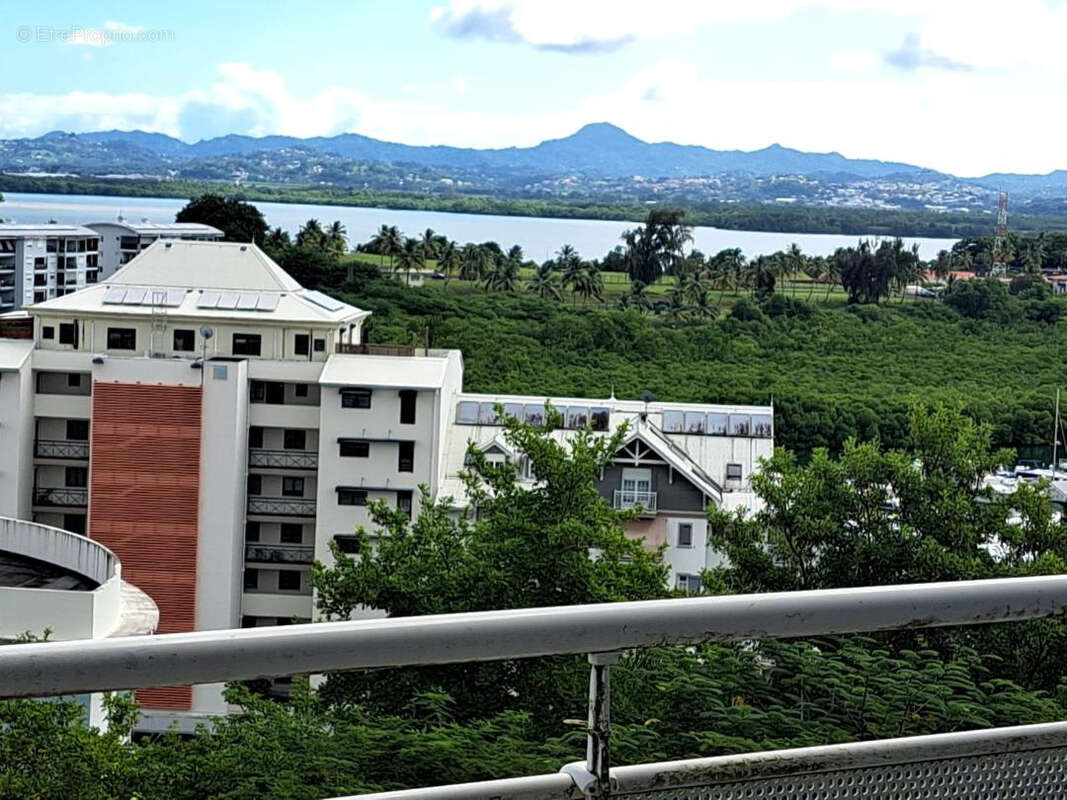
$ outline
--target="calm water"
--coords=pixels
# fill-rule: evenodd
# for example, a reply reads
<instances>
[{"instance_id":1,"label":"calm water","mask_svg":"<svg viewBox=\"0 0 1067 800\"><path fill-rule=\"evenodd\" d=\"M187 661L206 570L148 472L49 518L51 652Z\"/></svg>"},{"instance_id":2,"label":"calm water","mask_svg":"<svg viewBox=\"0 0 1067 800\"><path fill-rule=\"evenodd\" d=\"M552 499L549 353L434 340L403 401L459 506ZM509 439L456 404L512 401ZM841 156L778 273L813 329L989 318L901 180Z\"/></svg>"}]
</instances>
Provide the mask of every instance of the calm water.
<instances>
[{"instance_id":1,"label":"calm water","mask_svg":"<svg viewBox=\"0 0 1067 800\"><path fill-rule=\"evenodd\" d=\"M636 223L613 221L500 216L285 203L255 202L270 224L294 232L312 216L324 223L340 220L346 227L352 244L367 241L382 224L396 225L410 236L429 228L460 242L496 241L506 248L515 243L521 245L529 259L545 260L566 242L588 258L599 257L618 244L621 233ZM179 199L4 193L5 202L0 203L0 217L20 223L44 223L52 219L65 224L111 221L121 214L131 221L146 218L154 222L169 222L186 201ZM711 255L725 248L740 247L747 257L783 250L795 241L807 255L829 255L838 247L856 244L856 236L754 232L698 227L693 230L694 246ZM906 244L918 243L922 258L932 259L940 249L949 249L956 240L917 238L906 240Z\"/></svg>"}]
</instances>

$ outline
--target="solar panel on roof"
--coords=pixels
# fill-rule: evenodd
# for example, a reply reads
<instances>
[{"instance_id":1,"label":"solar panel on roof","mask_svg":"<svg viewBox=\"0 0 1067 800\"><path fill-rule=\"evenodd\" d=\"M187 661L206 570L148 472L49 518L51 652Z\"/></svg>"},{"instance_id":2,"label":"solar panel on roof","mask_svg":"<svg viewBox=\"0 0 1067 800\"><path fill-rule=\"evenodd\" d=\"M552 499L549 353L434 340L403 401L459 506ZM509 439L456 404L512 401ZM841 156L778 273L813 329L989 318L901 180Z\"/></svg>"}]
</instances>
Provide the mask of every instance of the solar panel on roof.
<instances>
[{"instance_id":1,"label":"solar panel on roof","mask_svg":"<svg viewBox=\"0 0 1067 800\"><path fill-rule=\"evenodd\" d=\"M243 293L239 295L236 306L237 310L254 310L257 308L258 298L258 294L251 294Z\"/></svg>"},{"instance_id":2,"label":"solar panel on roof","mask_svg":"<svg viewBox=\"0 0 1067 800\"><path fill-rule=\"evenodd\" d=\"M331 312L341 310L345 305L339 301L320 292L314 290L310 290L303 293L304 298L321 307Z\"/></svg>"},{"instance_id":3,"label":"solar panel on roof","mask_svg":"<svg viewBox=\"0 0 1067 800\"><path fill-rule=\"evenodd\" d=\"M224 292L220 294L217 306L220 309L236 309L238 300L238 293L234 292Z\"/></svg>"},{"instance_id":4,"label":"solar panel on roof","mask_svg":"<svg viewBox=\"0 0 1067 800\"><path fill-rule=\"evenodd\" d=\"M165 305L172 307L180 306L184 300L186 293L184 290L178 289L168 289Z\"/></svg>"},{"instance_id":5,"label":"solar panel on roof","mask_svg":"<svg viewBox=\"0 0 1067 800\"><path fill-rule=\"evenodd\" d=\"M197 307L208 309L217 307L220 296L220 292L211 292L205 291L200 296L197 303Z\"/></svg>"},{"instance_id":6,"label":"solar panel on roof","mask_svg":"<svg viewBox=\"0 0 1067 800\"><path fill-rule=\"evenodd\" d=\"M143 303L148 290L141 287L132 287L127 289L123 304L128 305L138 305Z\"/></svg>"},{"instance_id":7,"label":"solar panel on roof","mask_svg":"<svg viewBox=\"0 0 1067 800\"><path fill-rule=\"evenodd\" d=\"M257 300L256 309L262 311L273 311L278 307L279 301L279 295L276 293L260 293Z\"/></svg>"},{"instance_id":8,"label":"solar panel on roof","mask_svg":"<svg viewBox=\"0 0 1067 800\"><path fill-rule=\"evenodd\" d=\"M102 302L106 304L121 304L125 297L127 290L125 287L119 286L113 286L108 288Z\"/></svg>"}]
</instances>

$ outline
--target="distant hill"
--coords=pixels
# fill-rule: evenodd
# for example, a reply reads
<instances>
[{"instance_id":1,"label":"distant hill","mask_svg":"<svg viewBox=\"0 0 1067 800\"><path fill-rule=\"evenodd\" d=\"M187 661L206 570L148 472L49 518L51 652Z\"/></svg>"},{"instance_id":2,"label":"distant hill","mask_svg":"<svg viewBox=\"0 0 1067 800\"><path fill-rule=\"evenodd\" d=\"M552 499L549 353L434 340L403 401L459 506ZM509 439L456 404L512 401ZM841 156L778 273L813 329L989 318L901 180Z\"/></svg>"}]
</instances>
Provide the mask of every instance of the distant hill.
<instances>
[{"instance_id":1,"label":"distant hill","mask_svg":"<svg viewBox=\"0 0 1067 800\"><path fill-rule=\"evenodd\" d=\"M639 202L677 201L686 197L713 200L849 205L855 201L855 191L845 188L867 180L881 183L871 190L861 187L867 207L989 210L989 194L1002 190L1011 192L1015 209L1029 201L1067 197L1067 170L1043 175L994 174L978 178L960 178L906 163L848 158L836 152L812 153L774 144L755 151L719 150L670 142L648 143L607 122L588 124L571 135L532 146L490 149L409 145L348 133L328 137L250 136L234 134L188 143L160 133L115 130L75 134L55 131L36 138L0 140L0 172L111 175L271 182L428 191L460 186L465 191L510 191L529 197L628 193ZM671 183L725 175L730 185L720 191ZM655 190L629 192L637 176L658 184ZM823 184L818 191L803 182L807 177Z\"/></svg>"}]
</instances>

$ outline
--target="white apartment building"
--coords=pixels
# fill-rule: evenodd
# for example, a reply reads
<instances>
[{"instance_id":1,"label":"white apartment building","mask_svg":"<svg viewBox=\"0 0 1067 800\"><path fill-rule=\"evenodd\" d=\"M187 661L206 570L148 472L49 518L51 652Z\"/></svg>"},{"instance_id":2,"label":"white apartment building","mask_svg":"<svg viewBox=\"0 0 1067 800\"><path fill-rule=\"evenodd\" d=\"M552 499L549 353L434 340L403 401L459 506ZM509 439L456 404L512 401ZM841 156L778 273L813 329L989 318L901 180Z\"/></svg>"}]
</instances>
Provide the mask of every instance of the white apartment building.
<instances>
[{"instance_id":1,"label":"white apartment building","mask_svg":"<svg viewBox=\"0 0 1067 800\"><path fill-rule=\"evenodd\" d=\"M186 222L154 223L143 217L139 222L130 222L120 216L116 221L87 223L86 227L96 232L100 239L100 258L101 278L108 277L158 239L210 241L217 241L223 239L223 232L207 224Z\"/></svg>"},{"instance_id":2,"label":"white apartment building","mask_svg":"<svg viewBox=\"0 0 1067 800\"><path fill-rule=\"evenodd\" d=\"M99 277L99 234L87 227L54 224L34 225L21 225L10 223L0 223L0 314L63 295L97 282Z\"/></svg>"},{"instance_id":3,"label":"white apartment building","mask_svg":"<svg viewBox=\"0 0 1067 800\"><path fill-rule=\"evenodd\" d=\"M773 448L772 408L764 406L701 405L604 399L478 395L464 392L462 353L360 345L365 311L300 286L253 244L160 240L103 282L0 320L0 340L0 513L87 533L121 557L126 575L160 606L160 632L281 624L315 616L308 571L314 558L330 563L332 540L347 548L357 526L370 523L367 501L379 498L417 515L420 485L461 505L466 502L459 477L470 442L494 459L511 461L533 485L523 454L511 452L494 407L536 423L548 402L565 413L566 428L552 434L562 439L585 425L608 434L627 422L627 438L598 488L614 507L639 509L628 530L654 546L665 544L672 584L690 590L715 555L706 548L705 506L752 507L749 477ZM148 730L226 710L219 686L162 688L139 693Z\"/></svg>"}]
</instances>

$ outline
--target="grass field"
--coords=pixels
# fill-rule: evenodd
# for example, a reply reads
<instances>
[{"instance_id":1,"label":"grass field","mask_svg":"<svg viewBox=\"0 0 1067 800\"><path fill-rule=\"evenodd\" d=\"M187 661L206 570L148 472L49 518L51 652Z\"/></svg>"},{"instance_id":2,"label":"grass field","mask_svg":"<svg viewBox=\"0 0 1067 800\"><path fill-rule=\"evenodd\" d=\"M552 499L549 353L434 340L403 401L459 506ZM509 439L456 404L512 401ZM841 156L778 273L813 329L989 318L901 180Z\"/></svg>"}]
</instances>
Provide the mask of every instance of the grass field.
<instances>
[{"instance_id":1,"label":"grass field","mask_svg":"<svg viewBox=\"0 0 1067 800\"><path fill-rule=\"evenodd\" d=\"M805 275L778 282L779 293L788 296L807 301L832 305L844 305L848 295L839 287L833 288L828 295L826 286L821 284L814 285ZM613 304L630 290L631 280L626 274L613 272L601 272L604 287L603 298L604 304ZM665 275L645 290L653 300L667 299L674 287L675 281L673 276ZM747 289L721 291L713 288L711 298L715 304L729 308L738 297L750 297L753 293ZM448 282L447 289L460 295L467 295L486 292L479 283L453 277ZM390 267L390 260L384 256L361 253L351 253L341 263L363 262L383 267L388 271ZM534 275L534 267L521 267L519 276L524 283ZM438 269L436 260L428 259L423 269L432 271ZM563 301L582 305L582 301L565 292ZM913 302L913 298L908 298L905 302ZM899 302L899 296L892 301Z\"/></svg>"}]
</instances>

